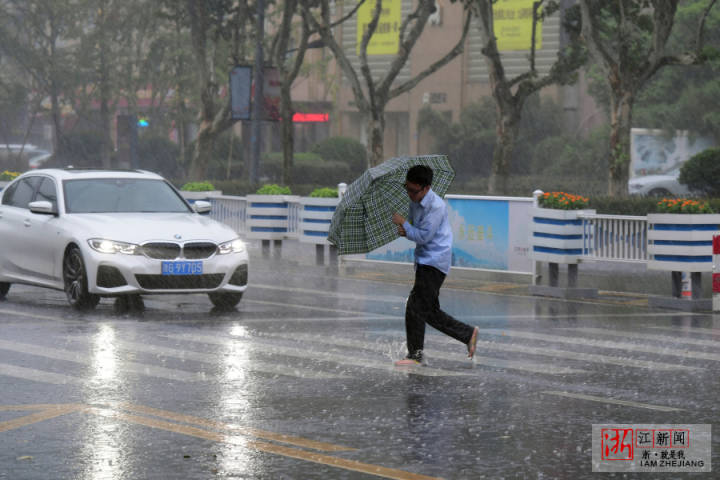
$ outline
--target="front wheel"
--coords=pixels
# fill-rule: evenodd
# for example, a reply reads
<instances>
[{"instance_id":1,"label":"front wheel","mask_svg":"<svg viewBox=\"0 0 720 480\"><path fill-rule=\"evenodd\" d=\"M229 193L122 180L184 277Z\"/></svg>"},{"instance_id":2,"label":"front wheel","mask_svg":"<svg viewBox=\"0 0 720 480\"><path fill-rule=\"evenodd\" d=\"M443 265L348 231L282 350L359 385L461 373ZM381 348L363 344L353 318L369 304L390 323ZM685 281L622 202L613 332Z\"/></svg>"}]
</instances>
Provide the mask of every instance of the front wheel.
<instances>
[{"instance_id":1,"label":"front wheel","mask_svg":"<svg viewBox=\"0 0 720 480\"><path fill-rule=\"evenodd\" d=\"M226 310L232 309L239 303L242 298L243 294L242 292L237 293L235 292L212 292L208 294L210 300L216 308Z\"/></svg>"},{"instance_id":2,"label":"front wheel","mask_svg":"<svg viewBox=\"0 0 720 480\"><path fill-rule=\"evenodd\" d=\"M662 188L656 188L651 190L648 194L648 196L653 197L668 197L673 195L669 190Z\"/></svg>"},{"instance_id":3,"label":"front wheel","mask_svg":"<svg viewBox=\"0 0 720 480\"><path fill-rule=\"evenodd\" d=\"M4 282L0 282L0 300L4 300L9 289L11 284L9 283Z\"/></svg>"},{"instance_id":4,"label":"front wheel","mask_svg":"<svg viewBox=\"0 0 720 480\"><path fill-rule=\"evenodd\" d=\"M74 308L78 310L91 310L99 303L100 296L89 293L86 270L80 249L74 245L67 252L63 261L63 270L64 288L68 302Z\"/></svg>"}]
</instances>

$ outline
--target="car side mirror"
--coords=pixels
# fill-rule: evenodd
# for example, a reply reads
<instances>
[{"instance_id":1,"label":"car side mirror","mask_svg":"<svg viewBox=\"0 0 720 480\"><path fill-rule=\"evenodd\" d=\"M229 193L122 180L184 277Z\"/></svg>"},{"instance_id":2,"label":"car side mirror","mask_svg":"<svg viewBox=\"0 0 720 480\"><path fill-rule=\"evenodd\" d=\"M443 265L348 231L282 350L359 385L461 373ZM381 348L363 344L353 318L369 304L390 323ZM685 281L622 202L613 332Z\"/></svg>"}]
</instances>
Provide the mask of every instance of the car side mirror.
<instances>
[{"instance_id":1,"label":"car side mirror","mask_svg":"<svg viewBox=\"0 0 720 480\"><path fill-rule=\"evenodd\" d=\"M193 210L199 214L209 214L213 205L210 202L202 200L198 200L193 203Z\"/></svg>"},{"instance_id":2,"label":"car side mirror","mask_svg":"<svg viewBox=\"0 0 720 480\"><path fill-rule=\"evenodd\" d=\"M28 206L32 213L41 214L57 215L57 211L51 202L43 200L41 201L34 201L29 203Z\"/></svg>"}]
</instances>

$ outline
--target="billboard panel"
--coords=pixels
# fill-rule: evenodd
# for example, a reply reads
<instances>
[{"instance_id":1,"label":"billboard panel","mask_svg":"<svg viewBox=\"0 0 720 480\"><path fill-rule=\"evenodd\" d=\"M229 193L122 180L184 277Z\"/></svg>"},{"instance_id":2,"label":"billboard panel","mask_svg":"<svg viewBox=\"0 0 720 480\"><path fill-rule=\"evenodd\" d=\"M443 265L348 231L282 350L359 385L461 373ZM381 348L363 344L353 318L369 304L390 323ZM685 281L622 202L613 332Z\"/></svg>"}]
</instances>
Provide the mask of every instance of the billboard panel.
<instances>
[{"instance_id":1,"label":"billboard panel","mask_svg":"<svg viewBox=\"0 0 720 480\"><path fill-rule=\"evenodd\" d=\"M533 6L534 0L499 0L493 4L494 30L497 41L498 51L531 50L531 45L533 22ZM542 49L542 22L538 22L536 25L535 50Z\"/></svg>"},{"instance_id":2,"label":"billboard panel","mask_svg":"<svg viewBox=\"0 0 720 480\"><path fill-rule=\"evenodd\" d=\"M367 52L368 55L393 55L397 54L399 46L399 31L402 21L401 8L402 0L384 0L382 3L382 9L377 27L368 45ZM356 50L357 55L359 55L363 36L373 16L375 10L376 2L372 0L365 1L357 12L357 27Z\"/></svg>"}]
</instances>

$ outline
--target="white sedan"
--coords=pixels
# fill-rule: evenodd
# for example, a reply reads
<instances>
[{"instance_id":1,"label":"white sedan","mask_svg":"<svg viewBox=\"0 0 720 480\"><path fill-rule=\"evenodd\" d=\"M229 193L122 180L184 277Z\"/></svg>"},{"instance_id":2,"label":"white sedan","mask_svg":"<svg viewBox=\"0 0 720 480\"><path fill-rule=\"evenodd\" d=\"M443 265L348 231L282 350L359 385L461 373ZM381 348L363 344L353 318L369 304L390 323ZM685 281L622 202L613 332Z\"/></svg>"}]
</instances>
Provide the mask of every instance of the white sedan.
<instances>
[{"instance_id":1,"label":"white sedan","mask_svg":"<svg viewBox=\"0 0 720 480\"><path fill-rule=\"evenodd\" d=\"M78 309L93 309L101 297L139 298L139 294L183 293L207 293L214 306L232 309L240 300L247 287L248 255L245 244L233 229L200 214L209 212L211 204L199 201L191 206L171 184L158 175L143 171L75 169L35 169L21 175L0 192L0 300L6 296L12 283L18 283L64 290L70 305Z\"/></svg>"},{"instance_id":2,"label":"white sedan","mask_svg":"<svg viewBox=\"0 0 720 480\"><path fill-rule=\"evenodd\" d=\"M679 167L665 173L660 174L635 177L628 182L628 190L631 195L640 195L658 197L674 197L690 196L694 193L686 186L679 182L680 169Z\"/></svg>"}]
</instances>

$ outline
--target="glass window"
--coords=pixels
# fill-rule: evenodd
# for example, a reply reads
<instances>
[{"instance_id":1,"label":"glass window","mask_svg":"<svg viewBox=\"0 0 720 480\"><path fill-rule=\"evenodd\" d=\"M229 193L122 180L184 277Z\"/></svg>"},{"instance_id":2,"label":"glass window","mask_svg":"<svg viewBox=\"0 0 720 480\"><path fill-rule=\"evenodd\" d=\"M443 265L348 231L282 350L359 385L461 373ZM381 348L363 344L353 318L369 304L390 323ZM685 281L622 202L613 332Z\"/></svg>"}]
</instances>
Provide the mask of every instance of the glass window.
<instances>
[{"instance_id":1,"label":"glass window","mask_svg":"<svg viewBox=\"0 0 720 480\"><path fill-rule=\"evenodd\" d=\"M50 201L55 211L57 210L57 193L54 181L46 176L40 185L35 198L35 201Z\"/></svg>"},{"instance_id":2,"label":"glass window","mask_svg":"<svg viewBox=\"0 0 720 480\"><path fill-rule=\"evenodd\" d=\"M4 196L3 204L9 205L21 208L28 208L28 204L32 199L36 188L42 177L32 176L23 178L13 185L14 188Z\"/></svg>"},{"instance_id":3,"label":"glass window","mask_svg":"<svg viewBox=\"0 0 720 480\"><path fill-rule=\"evenodd\" d=\"M13 183L13 184L6 188L1 192L0 192L3 196L2 204L7 205L12 205L11 201L15 191L17 189L18 183L18 182Z\"/></svg>"},{"instance_id":4,"label":"glass window","mask_svg":"<svg viewBox=\"0 0 720 480\"><path fill-rule=\"evenodd\" d=\"M65 201L65 209L67 213L96 213L135 212L140 213L171 212L186 213L192 211L178 193L166 182L162 180L123 178L97 178L95 179L85 179L67 180L63 182Z\"/></svg>"}]
</instances>

